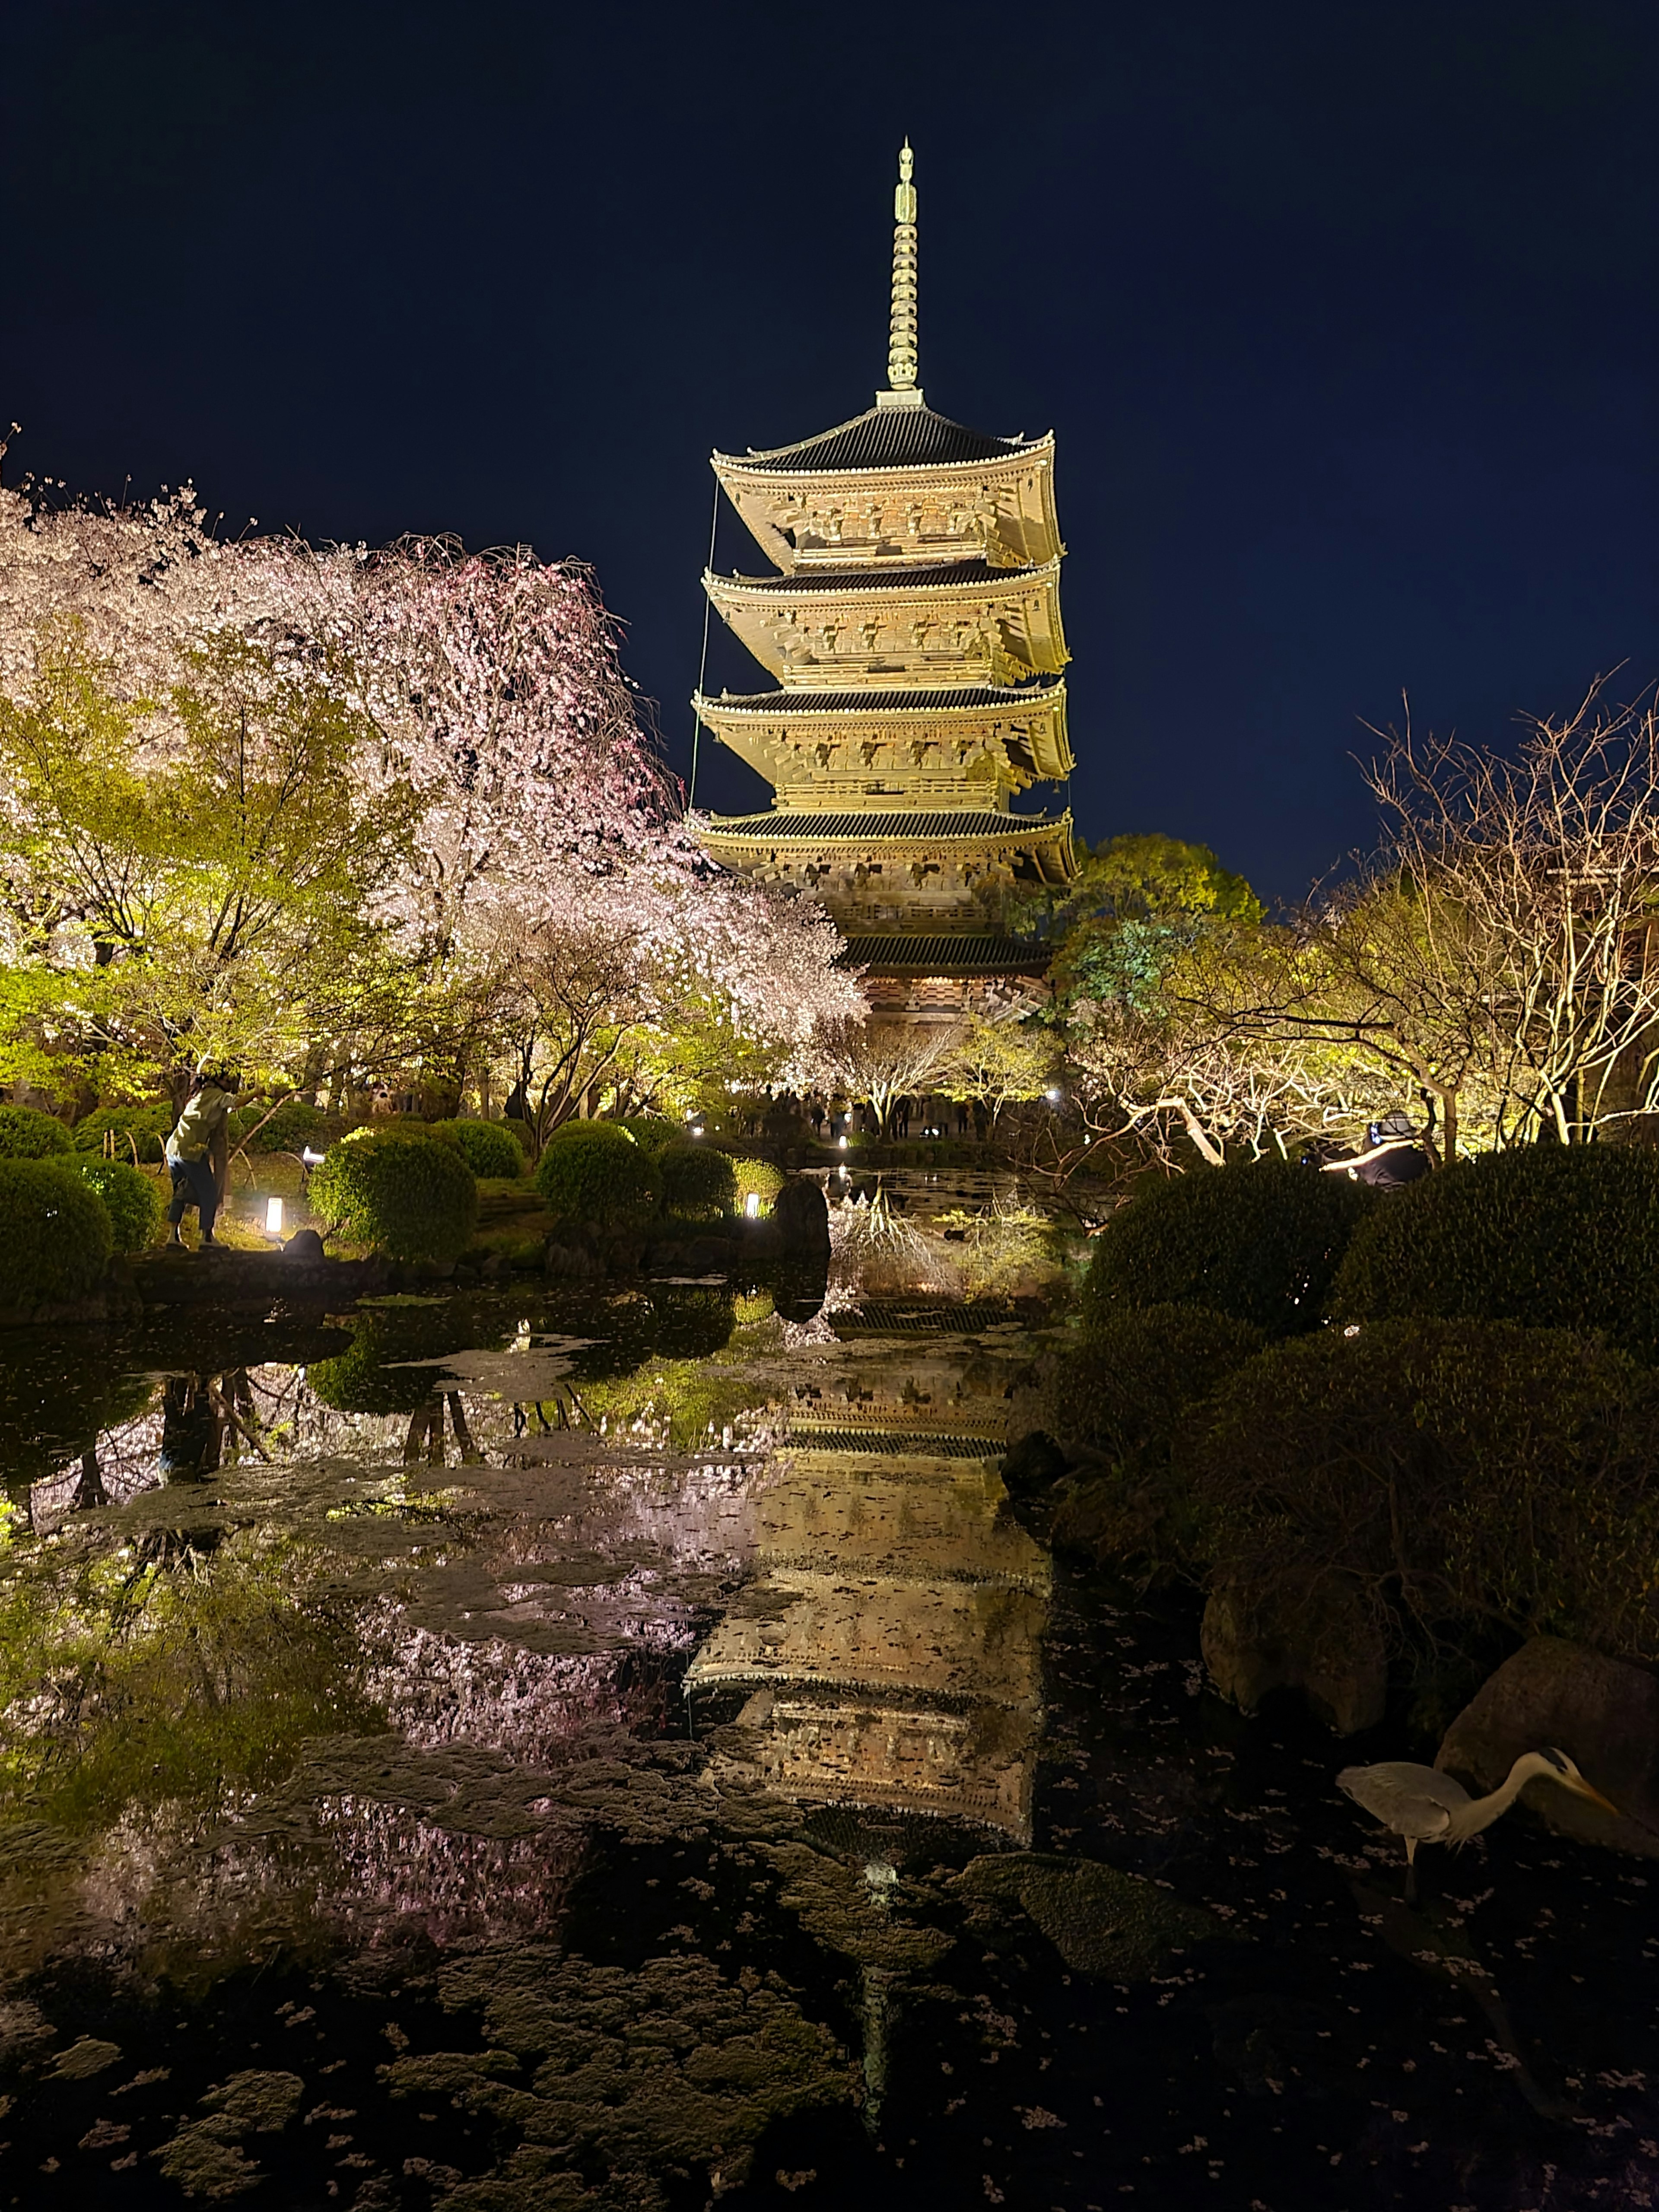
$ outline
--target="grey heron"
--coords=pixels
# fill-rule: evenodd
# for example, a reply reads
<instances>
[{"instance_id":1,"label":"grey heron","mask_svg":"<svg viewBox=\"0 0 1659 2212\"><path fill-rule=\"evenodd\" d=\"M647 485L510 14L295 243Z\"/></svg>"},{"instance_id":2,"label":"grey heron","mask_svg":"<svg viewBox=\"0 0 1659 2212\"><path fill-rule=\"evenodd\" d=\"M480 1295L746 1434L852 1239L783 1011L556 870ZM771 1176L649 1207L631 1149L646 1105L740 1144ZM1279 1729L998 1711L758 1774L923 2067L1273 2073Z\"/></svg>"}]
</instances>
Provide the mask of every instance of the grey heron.
<instances>
[{"instance_id":1,"label":"grey heron","mask_svg":"<svg viewBox=\"0 0 1659 2212\"><path fill-rule=\"evenodd\" d=\"M1407 1864L1407 1898L1415 1902L1415 1852L1419 1843L1437 1842L1459 1844L1492 1824L1509 1808L1531 1778L1547 1778L1616 1816L1617 1808L1583 1778L1572 1760L1558 1748L1524 1753L1515 1761L1504 1783L1489 1794L1474 1799L1450 1776L1436 1769L1402 1761L1346 1768L1336 1777L1339 1788L1405 1841Z\"/></svg>"}]
</instances>

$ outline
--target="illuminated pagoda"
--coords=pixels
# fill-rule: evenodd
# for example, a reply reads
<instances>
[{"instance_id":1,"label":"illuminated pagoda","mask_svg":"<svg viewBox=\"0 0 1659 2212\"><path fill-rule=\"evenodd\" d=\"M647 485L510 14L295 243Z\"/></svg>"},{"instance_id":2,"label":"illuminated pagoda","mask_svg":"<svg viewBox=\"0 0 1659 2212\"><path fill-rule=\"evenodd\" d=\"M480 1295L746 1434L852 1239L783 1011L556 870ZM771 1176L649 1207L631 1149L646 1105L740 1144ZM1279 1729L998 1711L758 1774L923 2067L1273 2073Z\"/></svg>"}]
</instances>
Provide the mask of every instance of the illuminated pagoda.
<instances>
[{"instance_id":1,"label":"illuminated pagoda","mask_svg":"<svg viewBox=\"0 0 1659 2212\"><path fill-rule=\"evenodd\" d=\"M773 806L761 814L708 817L702 831L709 854L734 872L816 895L844 932L878 1012L948 1014L1042 973L1043 953L1007 934L1005 906L1017 886L1066 883L1075 872L1071 816L1016 813L1012 802L1037 782L1063 781L1071 771L1058 582L1061 554L1053 493L1054 437L1002 439L969 429L927 407L916 380L916 197L908 143L897 185L888 385L865 414L795 446L712 459L720 486L778 574L765 577L705 574L705 589L722 619L775 680L772 690L694 698L698 720L774 787Z\"/></svg>"}]
</instances>

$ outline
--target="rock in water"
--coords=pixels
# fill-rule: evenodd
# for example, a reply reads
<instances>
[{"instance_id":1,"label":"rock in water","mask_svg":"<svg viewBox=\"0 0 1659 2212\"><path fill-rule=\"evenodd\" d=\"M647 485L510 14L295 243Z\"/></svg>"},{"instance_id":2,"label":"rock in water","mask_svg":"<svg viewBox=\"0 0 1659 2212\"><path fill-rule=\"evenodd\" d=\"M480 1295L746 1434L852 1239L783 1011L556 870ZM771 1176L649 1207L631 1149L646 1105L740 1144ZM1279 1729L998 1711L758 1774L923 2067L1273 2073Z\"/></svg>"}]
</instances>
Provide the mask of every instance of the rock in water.
<instances>
[{"instance_id":1,"label":"rock in water","mask_svg":"<svg viewBox=\"0 0 1659 2212\"><path fill-rule=\"evenodd\" d=\"M283 1245L283 1257L298 1264L310 1266L322 1264L325 1256L322 1239L316 1229L302 1228L295 1232Z\"/></svg>"},{"instance_id":2,"label":"rock in water","mask_svg":"<svg viewBox=\"0 0 1659 2212\"><path fill-rule=\"evenodd\" d=\"M1252 1605L1246 1594L1225 1586L1211 1592L1200 1626L1200 1650L1212 1680L1219 1692L1250 1713L1270 1690L1283 1686L1300 1688L1316 1711L1340 1735L1350 1735L1376 1725L1383 1717L1388 1687L1388 1656L1375 1621L1355 1592L1332 1582L1309 1590L1275 1590Z\"/></svg>"},{"instance_id":3,"label":"rock in water","mask_svg":"<svg viewBox=\"0 0 1659 2212\"><path fill-rule=\"evenodd\" d=\"M1435 1764L1485 1792L1499 1785L1522 1752L1556 1746L1568 1753L1585 1777L1621 1808L1618 1820L1549 1783L1530 1783L1522 1801L1561 1832L1643 1856L1659 1856L1659 1679L1645 1669L1559 1638L1538 1637L1529 1641L1492 1674L1448 1729Z\"/></svg>"},{"instance_id":4,"label":"rock in water","mask_svg":"<svg viewBox=\"0 0 1659 2212\"><path fill-rule=\"evenodd\" d=\"M772 1222L785 1255L791 1257L828 1257L830 1247L828 1208L824 1193L817 1182L804 1176L791 1176L787 1179L773 1204Z\"/></svg>"},{"instance_id":5,"label":"rock in water","mask_svg":"<svg viewBox=\"0 0 1659 2212\"><path fill-rule=\"evenodd\" d=\"M1010 1854L975 1857L951 1882L967 1905L969 1928L980 1939L992 1942L1014 1914L1022 1914L1036 1924L1073 1970L1126 1981L1146 1978L1157 1972L1173 1952L1228 1931L1203 1908L1190 1906L1159 1886L1097 1861L1038 1854Z\"/></svg>"}]
</instances>

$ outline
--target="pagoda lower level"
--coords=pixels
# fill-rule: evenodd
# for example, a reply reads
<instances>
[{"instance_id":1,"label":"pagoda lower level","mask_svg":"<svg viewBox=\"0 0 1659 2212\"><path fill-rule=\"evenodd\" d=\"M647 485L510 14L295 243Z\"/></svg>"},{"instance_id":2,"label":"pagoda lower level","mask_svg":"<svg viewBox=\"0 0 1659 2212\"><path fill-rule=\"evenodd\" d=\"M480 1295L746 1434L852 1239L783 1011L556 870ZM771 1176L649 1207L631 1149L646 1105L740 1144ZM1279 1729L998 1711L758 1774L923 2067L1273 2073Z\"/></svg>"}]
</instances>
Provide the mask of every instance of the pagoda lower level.
<instances>
[{"instance_id":1,"label":"pagoda lower level","mask_svg":"<svg viewBox=\"0 0 1659 2212\"><path fill-rule=\"evenodd\" d=\"M698 720L773 787L773 806L754 815L705 817L700 829L711 858L748 877L818 899L843 932L876 1010L927 1017L1026 994L1044 967L1042 952L1010 931L1011 911L1021 891L1068 882L1076 872L1070 816L1017 808L1038 783L1062 784L1071 769L1058 580L1062 554L1053 496L1053 437L1003 439L971 430L927 407L915 380L915 194L907 144L896 194L890 380L869 410L836 428L785 448L712 458L719 485L776 573L703 579L713 607L772 679L752 695L695 696Z\"/></svg>"}]
</instances>

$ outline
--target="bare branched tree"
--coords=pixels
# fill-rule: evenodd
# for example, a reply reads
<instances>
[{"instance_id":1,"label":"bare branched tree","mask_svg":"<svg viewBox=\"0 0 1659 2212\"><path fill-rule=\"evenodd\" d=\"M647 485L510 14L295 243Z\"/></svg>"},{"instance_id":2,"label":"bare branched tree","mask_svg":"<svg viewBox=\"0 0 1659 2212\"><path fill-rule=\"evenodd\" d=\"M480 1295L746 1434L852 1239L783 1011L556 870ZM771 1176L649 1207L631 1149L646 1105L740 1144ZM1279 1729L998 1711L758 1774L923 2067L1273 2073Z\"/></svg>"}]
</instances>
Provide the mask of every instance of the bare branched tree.
<instances>
[{"instance_id":1,"label":"bare branched tree","mask_svg":"<svg viewBox=\"0 0 1659 2212\"><path fill-rule=\"evenodd\" d=\"M1267 957L1224 943L1182 980L1188 1016L1254 1052L1318 1044L1352 1070L1419 1094L1429 1107L1443 1164L1469 1143L1481 1149L1551 1137L1566 1144L1616 1133L1659 1103L1659 717L1654 701L1609 708L1597 686L1571 717L1530 721L1516 758L1506 759L1456 740L1390 731L1366 778L1384 813L1386 841L1358 882L1316 901Z\"/></svg>"},{"instance_id":2,"label":"bare branched tree","mask_svg":"<svg viewBox=\"0 0 1659 2212\"><path fill-rule=\"evenodd\" d=\"M959 1066L965 1031L957 1024L928 1024L873 1019L826 1027L821 1035L812 1067L812 1079L827 1088L840 1088L848 1097L869 1104L884 1134L898 1100L936 1089Z\"/></svg>"}]
</instances>

